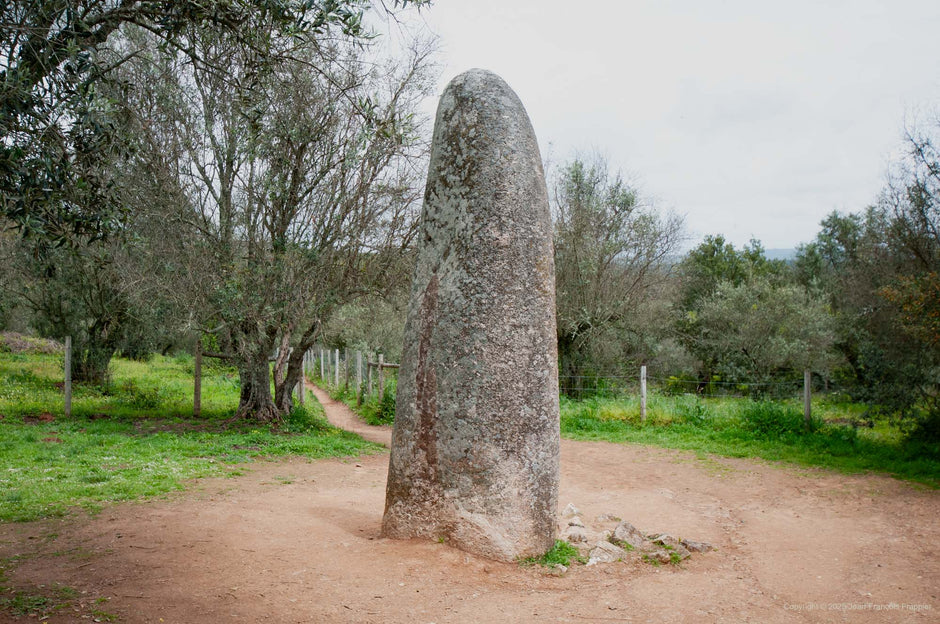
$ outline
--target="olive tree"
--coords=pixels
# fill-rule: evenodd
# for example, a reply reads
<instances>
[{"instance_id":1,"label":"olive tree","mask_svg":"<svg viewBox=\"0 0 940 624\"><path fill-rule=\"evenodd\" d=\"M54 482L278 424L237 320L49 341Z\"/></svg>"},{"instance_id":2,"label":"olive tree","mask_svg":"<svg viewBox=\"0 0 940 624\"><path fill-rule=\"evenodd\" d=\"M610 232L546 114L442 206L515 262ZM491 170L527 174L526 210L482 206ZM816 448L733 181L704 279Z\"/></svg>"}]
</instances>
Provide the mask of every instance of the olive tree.
<instances>
[{"instance_id":1,"label":"olive tree","mask_svg":"<svg viewBox=\"0 0 940 624\"><path fill-rule=\"evenodd\" d=\"M624 364L626 358L638 355L633 348L641 341L641 308L656 300L670 273L670 259L681 239L682 222L677 216L660 213L617 173L612 172L604 157L596 156L589 159L578 157L561 167L554 176L552 199L554 226L558 345L563 377L578 377L589 371Z\"/></svg>"},{"instance_id":2,"label":"olive tree","mask_svg":"<svg viewBox=\"0 0 940 624\"><path fill-rule=\"evenodd\" d=\"M417 104L433 83L429 71L430 45L415 43L402 58L383 60L370 55L370 49L341 40L313 45L288 39L278 40L281 62L258 64L255 57L196 31L190 43L205 57L229 68L225 75L206 70L183 55L172 60L140 59L129 70L149 72L148 88L137 91L133 109L151 112L140 124L148 133L148 147L140 153L136 175L152 184L154 199L150 228L169 230L167 237L155 237L153 255L183 267L167 285L165 295L184 300L191 310L190 323L214 344L211 355L224 358L238 367L242 389L238 416L265 421L278 419L292 408L292 392L300 379L303 353L318 339L324 322L337 306L385 287L402 250L410 244L420 193L421 162L426 150ZM273 396L270 387L269 359L276 353Z\"/></svg>"},{"instance_id":3,"label":"olive tree","mask_svg":"<svg viewBox=\"0 0 940 624\"><path fill-rule=\"evenodd\" d=\"M312 41L332 39L339 32L345 37L362 38L370 34L363 26L363 12L370 4L363 0L176 0L172 2L145 0L9 0L0 4L0 213L1 218L26 234L54 245L68 244L73 234L94 239L110 233L120 218L119 206L111 201L84 202L74 196L86 188L83 167L75 167L77 157L92 158L109 151L108 122L88 113L86 102L100 84L110 79L114 70L138 53L133 49L118 57L107 53L129 25L149 31L166 53L188 55L193 62L224 74L227 68L188 44L187 35L193 28L215 32L231 44L247 49L262 57L271 57L270 38L282 36ZM395 5L424 4L424 0L396 0ZM87 132L73 132L76 125L93 128L90 138Z\"/></svg>"},{"instance_id":4,"label":"olive tree","mask_svg":"<svg viewBox=\"0 0 940 624\"><path fill-rule=\"evenodd\" d=\"M832 347L835 339L834 322L827 305L822 299L796 284L775 284L765 277L753 277L738 284L728 281L721 281L713 293L704 298L695 312L697 331L694 337L697 352L706 354L727 381L757 382L759 390L776 380L799 378L804 370L828 371L834 362Z\"/></svg>"}]
</instances>

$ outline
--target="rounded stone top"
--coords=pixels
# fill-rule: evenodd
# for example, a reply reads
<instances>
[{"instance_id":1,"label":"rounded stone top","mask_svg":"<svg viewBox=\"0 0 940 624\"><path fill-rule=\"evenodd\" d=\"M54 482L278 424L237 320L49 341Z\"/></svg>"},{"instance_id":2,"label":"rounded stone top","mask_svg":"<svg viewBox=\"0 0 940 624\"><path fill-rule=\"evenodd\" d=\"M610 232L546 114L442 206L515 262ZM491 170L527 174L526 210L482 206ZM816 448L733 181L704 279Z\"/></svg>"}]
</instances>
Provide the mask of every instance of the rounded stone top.
<instances>
[{"instance_id":1,"label":"rounded stone top","mask_svg":"<svg viewBox=\"0 0 940 624\"><path fill-rule=\"evenodd\" d=\"M472 68L459 74L452 79L448 85L448 89L451 85L469 83L473 83L477 88L488 83L493 83L494 86L511 92L512 90L504 80L497 74L489 70L480 68Z\"/></svg>"},{"instance_id":2,"label":"rounded stone top","mask_svg":"<svg viewBox=\"0 0 940 624\"><path fill-rule=\"evenodd\" d=\"M451 97L461 100L467 99L478 102L498 102L507 110L524 112L524 108L518 96L506 82L497 74L489 70L478 68L472 68L454 77L445 87L440 104L446 106Z\"/></svg>"}]
</instances>

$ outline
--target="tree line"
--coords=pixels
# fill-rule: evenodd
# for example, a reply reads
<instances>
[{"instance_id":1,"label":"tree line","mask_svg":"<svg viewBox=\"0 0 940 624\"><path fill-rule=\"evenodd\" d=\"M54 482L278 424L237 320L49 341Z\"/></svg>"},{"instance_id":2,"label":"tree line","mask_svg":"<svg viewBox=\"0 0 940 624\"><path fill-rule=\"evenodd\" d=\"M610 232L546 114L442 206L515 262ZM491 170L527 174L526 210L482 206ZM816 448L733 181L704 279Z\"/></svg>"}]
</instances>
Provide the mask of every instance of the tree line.
<instances>
[{"instance_id":1,"label":"tree line","mask_svg":"<svg viewBox=\"0 0 940 624\"><path fill-rule=\"evenodd\" d=\"M0 326L74 340L77 380L106 384L110 358L198 348L238 369L241 395L238 417L277 421L291 410L304 352L315 343L384 351L390 360L398 357L426 167L429 127L418 106L436 84L433 45L419 39L390 56L364 24L369 13L413 9L414 0L374 6L361 0L201 2L46 0L5 2L0 27L0 253L6 269L0 275ZM918 436L938 437L940 377L939 119L911 129L880 197L859 213L832 213L792 262L768 259L758 240L737 249L717 233L683 254L683 220L656 207L602 157L578 155L548 171L554 221L558 338L561 376L582 379L632 374L641 363L702 393L717 380L766 389L812 370L819 379L905 422Z\"/></svg>"},{"instance_id":2,"label":"tree line","mask_svg":"<svg viewBox=\"0 0 940 624\"><path fill-rule=\"evenodd\" d=\"M558 330L561 374L582 379L578 387L617 375L634 375L641 363L675 381L686 381L686 391L708 392L715 381L764 396L789 381L800 382L806 369L820 382L868 405L871 411L895 418L909 434L936 442L940 436L940 117L906 132L903 156L892 165L885 187L872 205L856 213L831 212L821 223L815 239L799 247L792 261L769 259L758 240L737 248L719 235L710 236L678 258L681 224L671 215L658 213L618 176L612 176L604 159L574 159L558 171L554 180Z\"/></svg>"}]
</instances>

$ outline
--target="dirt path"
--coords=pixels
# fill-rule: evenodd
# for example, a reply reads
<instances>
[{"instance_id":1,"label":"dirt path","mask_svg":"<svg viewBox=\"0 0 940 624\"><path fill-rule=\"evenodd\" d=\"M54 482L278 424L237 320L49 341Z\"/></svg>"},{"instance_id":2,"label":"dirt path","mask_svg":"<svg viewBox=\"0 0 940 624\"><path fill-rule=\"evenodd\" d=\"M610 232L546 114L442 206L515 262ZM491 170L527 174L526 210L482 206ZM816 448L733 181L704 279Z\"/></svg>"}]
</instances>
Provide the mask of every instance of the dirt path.
<instances>
[{"instance_id":1,"label":"dirt path","mask_svg":"<svg viewBox=\"0 0 940 624\"><path fill-rule=\"evenodd\" d=\"M391 426L374 426L366 424L351 410L342 402L333 400L327 392L314 385L307 382L306 387L313 393L324 408L327 419L335 426L355 433L367 440L388 446L391 444Z\"/></svg>"},{"instance_id":2,"label":"dirt path","mask_svg":"<svg viewBox=\"0 0 940 624\"><path fill-rule=\"evenodd\" d=\"M716 544L718 551L697 555L680 566L654 567L636 560L597 566L575 566L558 578L538 569L490 562L437 543L380 539L379 535L388 455L311 462L299 459L252 464L246 477L198 481L188 492L163 501L115 505L96 516L0 527L0 557L23 554L10 580L19 585L62 584L79 589L84 611L54 615L48 622L89 621L94 608L130 623L275 622L438 622L940 622L940 495L881 476L850 476L744 460L721 459L647 447L565 441L562 446L562 506L573 501L590 525L602 512L620 515L645 531L663 531ZM324 396L328 418L377 439L389 433L357 423ZM904 605L925 605L929 610L911 611Z\"/></svg>"}]
</instances>

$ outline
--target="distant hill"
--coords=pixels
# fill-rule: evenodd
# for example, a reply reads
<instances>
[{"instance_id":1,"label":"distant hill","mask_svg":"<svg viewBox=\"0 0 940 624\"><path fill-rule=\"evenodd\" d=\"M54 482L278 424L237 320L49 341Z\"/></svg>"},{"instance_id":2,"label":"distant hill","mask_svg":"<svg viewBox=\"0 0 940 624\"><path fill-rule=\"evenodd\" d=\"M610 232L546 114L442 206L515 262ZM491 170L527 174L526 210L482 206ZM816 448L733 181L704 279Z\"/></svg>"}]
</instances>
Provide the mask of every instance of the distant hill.
<instances>
[{"instance_id":1,"label":"distant hill","mask_svg":"<svg viewBox=\"0 0 940 624\"><path fill-rule=\"evenodd\" d=\"M771 260L782 260L786 261L795 260L798 251L794 248L776 248L774 249L765 249L765 257Z\"/></svg>"}]
</instances>

